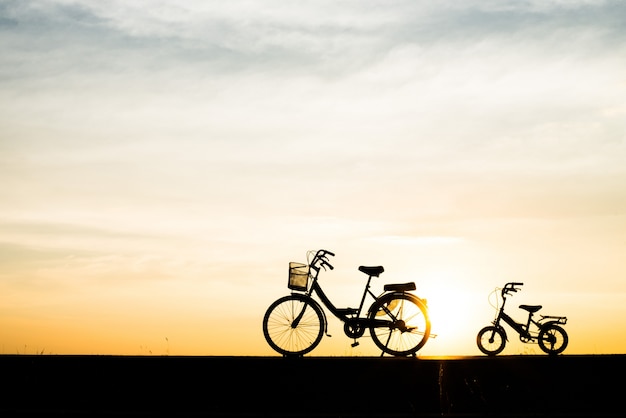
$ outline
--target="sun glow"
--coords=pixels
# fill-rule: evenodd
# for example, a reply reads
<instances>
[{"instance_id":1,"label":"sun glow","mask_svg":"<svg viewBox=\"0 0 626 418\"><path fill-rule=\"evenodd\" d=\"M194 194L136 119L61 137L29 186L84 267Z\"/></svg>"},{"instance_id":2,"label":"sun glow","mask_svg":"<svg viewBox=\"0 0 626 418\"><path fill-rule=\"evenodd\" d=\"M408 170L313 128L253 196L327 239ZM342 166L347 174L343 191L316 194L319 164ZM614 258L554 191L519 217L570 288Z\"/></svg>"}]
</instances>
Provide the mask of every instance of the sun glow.
<instances>
[{"instance_id":1,"label":"sun glow","mask_svg":"<svg viewBox=\"0 0 626 418\"><path fill-rule=\"evenodd\" d=\"M467 342L474 341L477 333L481 326L487 325L491 318L490 313L485 311L485 304L480 302L483 295L476 295L463 285L461 280L450 274L441 272L430 275L424 282L420 296L427 300L432 327L431 336L434 340L429 348L436 349L436 352L446 355L469 355L478 354L468 348L474 347Z\"/></svg>"}]
</instances>

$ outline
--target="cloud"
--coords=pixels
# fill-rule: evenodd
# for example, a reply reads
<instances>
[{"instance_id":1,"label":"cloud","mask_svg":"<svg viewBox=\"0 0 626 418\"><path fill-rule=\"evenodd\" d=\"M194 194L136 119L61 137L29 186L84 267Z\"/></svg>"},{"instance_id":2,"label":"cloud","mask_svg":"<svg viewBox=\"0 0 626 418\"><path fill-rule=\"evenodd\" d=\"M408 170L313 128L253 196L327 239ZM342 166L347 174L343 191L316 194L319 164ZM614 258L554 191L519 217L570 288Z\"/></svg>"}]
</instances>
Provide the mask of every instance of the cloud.
<instances>
[{"instance_id":1,"label":"cloud","mask_svg":"<svg viewBox=\"0 0 626 418\"><path fill-rule=\"evenodd\" d=\"M46 206L60 223L73 219L118 219L125 213L141 213L147 207L170 207L175 214L189 205L204 209L240 213L244 201L254 201L269 214L273 201L281 213L331 211L335 204L340 217L412 217L411 213L449 214L460 201L476 212L488 211L474 195L508 196L492 179L512 183L524 201L559 196L559 185L567 176L586 186L584 195L611 195L611 190L597 192L588 178L614 185L623 182L624 137L622 115L614 110L623 108L624 29L619 21L622 2L366 2L261 2L211 2L42 1L36 2L4 2L0 32L3 65L0 74L1 172L6 183L5 201L13 202L12 216ZM292 200L285 190L312 190L324 197L306 205ZM419 211L412 207L425 196L431 197ZM513 198L502 205L513 208L519 202ZM167 216L165 209L156 211L154 217Z\"/></svg>"},{"instance_id":2,"label":"cloud","mask_svg":"<svg viewBox=\"0 0 626 418\"><path fill-rule=\"evenodd\" d=\"M20 58L5 57L16 63L44 62L44 66L21 65L19 74L72 71L96 74L104 69L121 72L148 71L155 73L174 70L181 64L192 67L199 73L211 74L265 72L281 75L315 73L321 76L345 76L376 63L396 48L411 45L430 48L448 45L461 48L490 39L499 39L512 46L519 42L537 42L548 46L551 40L571 50L580 49L582 40L599 47L607 41L624 42L624 32L618 17L624 6L619 2L505 2L439 2L435 5L425 2L322 2L318 1L290 3L270 1L197 2L151 1L141 2L42 1L38 2L9 2L4 5L4 54L21 48Z\"/></svg>"},{"instance_id":3,"label":"cloud","mask_svg":"<svg viewBox=\"0 0 626 418\"><path fill-rule=\"evenodd\" d=\"M462 237L446 236L383 236L381 237L373 237L372 240L390 244L393 245L424 245L428 246L435 245L448 245L461 243L466 240Z\"/></svg>"}]
</instances>

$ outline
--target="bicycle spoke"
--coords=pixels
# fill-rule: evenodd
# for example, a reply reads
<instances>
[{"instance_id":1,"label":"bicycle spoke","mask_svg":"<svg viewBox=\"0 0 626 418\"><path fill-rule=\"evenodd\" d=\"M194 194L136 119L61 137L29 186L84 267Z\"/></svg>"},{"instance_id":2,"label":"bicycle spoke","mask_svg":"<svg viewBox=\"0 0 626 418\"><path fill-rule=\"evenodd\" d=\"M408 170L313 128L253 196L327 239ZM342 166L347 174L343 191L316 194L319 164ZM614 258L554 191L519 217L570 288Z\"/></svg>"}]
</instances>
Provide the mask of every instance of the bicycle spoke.
<instances>
[{"instance_id":1,"label":"bicycle spoke","mask_svg":"<svg viewBox=\"0 0 626 418\"><path fill-rule=\"evenodd\" d=\"M369 327L374 343L385 352L394 355L406 355L413 354L424 345L430 334L430 324L425 309L419 304L414 296L403 294L390 294L373 306L370 312L370 318L379 318Z\"/></svg>"},{"instance_id":2,"label":"bicycle spoke","mask_svg":"<svg viewBox=\"0 0 626 418\"><path fill-rule=\"evenodd\" d=\"M323 335L323 315L319 307L312 305L306 297L299 295L293 295L278 299L266 312L263 323L264 336L272 348L280 353L287 355L296 354L301 355L310 351L318 345Z\"/></svg>"}]
</instances>

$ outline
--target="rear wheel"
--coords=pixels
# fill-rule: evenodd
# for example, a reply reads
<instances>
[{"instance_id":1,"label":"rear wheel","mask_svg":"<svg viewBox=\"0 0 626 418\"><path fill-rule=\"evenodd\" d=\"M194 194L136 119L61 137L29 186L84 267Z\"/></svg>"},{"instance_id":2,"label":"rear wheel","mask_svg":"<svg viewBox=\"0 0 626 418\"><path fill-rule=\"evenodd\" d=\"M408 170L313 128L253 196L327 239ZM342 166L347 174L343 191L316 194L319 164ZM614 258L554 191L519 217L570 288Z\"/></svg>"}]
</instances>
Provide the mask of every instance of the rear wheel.
<instances>
[{"instance_id":1,"label":"rear wheel","mask_svg":"<svg viewBox=\"0 0 626 418\"><path fill-rule=\"evenodd\" d=\"M564 351L568 344L568 336L566 332L562 327L553 324L543 327L538 336L538 343L541 349L546 353L552 355L558 355Z\"/></svg>"},{"instance_id":2,"label":"rear wheel","mask_svg":"<svg viewBox=\"0 0 626 418\"><path fill-rule=\"evenodd\" d=\"M396 356L407 356L412 355L424 346L429 337L431 326L426 305L415 295L390 293L377 300L370 309L369 318L374 324L370 326L370 332L373 342L384 352Z\"/></svg>"},{"instance_id":3,"label":"rear wheel","mask_svg":"<svg viewBox=\"0 0 626 418\"><path fill-rule=\"evenodd\" d=\"M276 351L286 356L300 356L310 352L320 343L323 336L324 326L324 316L320 307L309 298L303 295L295 294L280 298L270 305L263 318L263 333L268 344Z\"/></svg>"},{"instance_id":4,"label":"rear wheel","mask_svg":"<svg viewBox=\"0 0 626 418\"><path fill-rule=\"evenodd\" d=\"M500 328L493 326L487 326L480 330L477 336L477 345L481 352L489 356L494 356L502 352L506 344L506 334Z\"/></svg>"}]
</instances>

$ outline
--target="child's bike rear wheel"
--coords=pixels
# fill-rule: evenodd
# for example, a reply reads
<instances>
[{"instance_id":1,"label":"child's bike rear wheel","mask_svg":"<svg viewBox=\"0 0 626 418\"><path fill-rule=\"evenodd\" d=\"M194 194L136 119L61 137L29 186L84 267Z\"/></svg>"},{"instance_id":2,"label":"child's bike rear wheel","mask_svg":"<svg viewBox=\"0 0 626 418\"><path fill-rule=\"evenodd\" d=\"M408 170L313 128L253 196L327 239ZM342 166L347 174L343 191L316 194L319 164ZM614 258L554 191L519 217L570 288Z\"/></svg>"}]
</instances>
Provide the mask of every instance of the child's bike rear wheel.
<instances>
[{"instance_id":1,"label":"child's bike rear wheel","mask_svg":"<svg viewBox=\"0 0 626 418\"><path fill-rule=\"evenodd\" d=\"M310 352L319 344L323 336L325 320L323 312L319 306L306 296L298 294L293 294L281 298L272 303L265 313L263 321L263 333L268 344L276 351L286 356L300 356Z\"/></svg>"},{"instance_id":2,"label":"child's bike rear wheel","mask_svg":"<svg viewBox=\"0 0 626 418\"><path fill-rule=\"evenodd\" d=\"M373 321L387 321L385 326L374 325L370 326L370 332L373 342L385 353L396 356L406 356L413 355L424 346L430 335L431 324L429 318L427 308L421 300L413 295L404 293L391 293L381 297L371 307L369 313L369 319Z\"/></svg>"},{"instance_id":3,"label":"child's bike rear wheel","mask_svg":"<svg viewBox=\"0 0 626 418\"><path fill-rule=\"evenodd\" d=\"M557 325L548 325L543 327L538 336L538 343L542 351L550 355L558 355L564 351L568 344L568 336L565 330L561 327Z\"/></svg>"}]
</instances>

